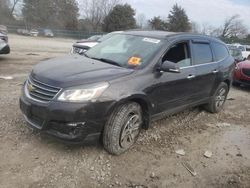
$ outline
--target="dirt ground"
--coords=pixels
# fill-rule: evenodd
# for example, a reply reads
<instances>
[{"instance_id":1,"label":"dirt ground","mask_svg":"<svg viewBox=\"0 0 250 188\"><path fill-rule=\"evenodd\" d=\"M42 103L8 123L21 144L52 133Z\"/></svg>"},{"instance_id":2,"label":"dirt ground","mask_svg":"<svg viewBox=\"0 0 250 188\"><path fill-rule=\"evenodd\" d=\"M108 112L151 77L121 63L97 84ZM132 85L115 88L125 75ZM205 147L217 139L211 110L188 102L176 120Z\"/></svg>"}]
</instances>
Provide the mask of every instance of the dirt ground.
<instances>
[{"instance_id":1,"label":"dirt ground","mask_svg":"<svg viewBox=\"0 0 250 188\"><path fill-rule=\"evenodd\" d=\"M178 114L153 123L149 130L143 131L137 143L131 150L120 156L113 156L107 153L99 142L95 141L79 146L66 145L46 136L28 129L19 110L18 101L22 84L31 70L33 65L44 59L62 56L68 53L74 40L70 39L58 39L36 38L13 35L9 35L11 55L0 55L0 76L14 76L12 80L0 79L0 155L0 187L6 188L21 187L58 187L62 188L87 187L121 187L142 188L147 187L151 188L162 187L207 187L229 187L233 188L242 187L246 188L250 186L250 88L232 88L224 109L220 114L211 114L199 108L190 109ZM194 176L184 167L183 163L188 163L198 175ZM202 155L208 150L212 152L211 158L207 158ZM185 151L184 157L175 153L179 148Z\"/></svg>"}]
</instances>

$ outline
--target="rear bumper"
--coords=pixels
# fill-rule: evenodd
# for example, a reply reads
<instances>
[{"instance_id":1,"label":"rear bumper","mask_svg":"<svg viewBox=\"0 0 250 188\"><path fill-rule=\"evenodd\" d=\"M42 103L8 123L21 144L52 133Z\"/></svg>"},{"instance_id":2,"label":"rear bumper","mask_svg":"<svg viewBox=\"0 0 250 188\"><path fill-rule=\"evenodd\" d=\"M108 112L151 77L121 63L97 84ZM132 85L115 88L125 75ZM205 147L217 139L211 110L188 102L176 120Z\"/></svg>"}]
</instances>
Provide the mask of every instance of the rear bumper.
<instances>
[{"instance_id":1,"label":"rear bumper","mask_svg":"<svg viewBox=\"0 0 250 188\"><path fill-rule=\"evenodd\" d=\"M0 50L0 54L9 54L10 53L10 49L9 45L7 45L1 49Z\"/></svg>"},{"instance_id":2,"label":"rear bumper","mask_svg":"<svg viewBox=\"0 0 250 188\"><path fill-rule=\"evenodd\" d=\"M38 130L49 135L57 138L65 142L76 143L80 143L90 137L95 136L100 134L107 119L107 110L111 102L91 103L82 104L74 103L67 103L51 101L49 104L43 104L33 101L25 96L21 96L19 101L20 105L20 108L27 123L30 128Z\"/></svg>"}]
</instances>

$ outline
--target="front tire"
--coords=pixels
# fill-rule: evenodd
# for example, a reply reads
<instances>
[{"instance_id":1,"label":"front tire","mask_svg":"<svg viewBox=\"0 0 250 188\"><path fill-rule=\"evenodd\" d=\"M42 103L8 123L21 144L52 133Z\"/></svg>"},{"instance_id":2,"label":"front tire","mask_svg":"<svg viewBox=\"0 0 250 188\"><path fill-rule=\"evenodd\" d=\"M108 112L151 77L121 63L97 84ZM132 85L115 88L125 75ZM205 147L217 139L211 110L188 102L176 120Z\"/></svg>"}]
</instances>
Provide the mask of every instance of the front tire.
<instances>
[{"instance_id":1,"label":"front tire","mask_svg":"<svg viewBox=\"0 0 250 188\"><path fill-rule=\"evenodd\" d=\"M206 110L212 113L216 113L220 112L223 108L225 102L229 91L229 89L228 85L224 82L222 83L221 83L215 92L210 103L208 103L205 107Z\"/></svg>"},{"instance_id":2,"label":"front tire","mask_svg":"<svg viewBox=\"0 0 250 188\"><path fill-rule=\"evenodd\" d=\"M129 149L136 141L140 133L142 126L142 112L141 108L139 104L134 102L130 102L122 105L117 108L111 115L109 119L104 128L103 135L103 143L104 147L108 152L112 154L117 155L121 154Z\"/></svg>"}]
</instances>

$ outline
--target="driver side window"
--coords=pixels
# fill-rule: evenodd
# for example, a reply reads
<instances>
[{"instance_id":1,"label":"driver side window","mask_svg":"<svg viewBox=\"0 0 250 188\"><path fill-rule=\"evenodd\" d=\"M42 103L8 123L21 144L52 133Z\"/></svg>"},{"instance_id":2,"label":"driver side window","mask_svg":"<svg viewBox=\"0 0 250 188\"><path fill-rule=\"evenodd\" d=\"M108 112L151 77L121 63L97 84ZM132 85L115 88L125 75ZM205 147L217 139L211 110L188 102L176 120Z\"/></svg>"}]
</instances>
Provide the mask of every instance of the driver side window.
<instances>
[{"instance_id":1,"label":"driver side window","mask_svg":"<svg viewBox=\"0 0 250 188\"><path fill-rule=\"evenodd\" d=\"M186 67L191 66L190 48L189 47L188 42L180 42L182 43L178 43L172 46L163 57L162 62L167 61L169 61L177 64L180 68L182 67Z\"/></svg>"}]
</instances>

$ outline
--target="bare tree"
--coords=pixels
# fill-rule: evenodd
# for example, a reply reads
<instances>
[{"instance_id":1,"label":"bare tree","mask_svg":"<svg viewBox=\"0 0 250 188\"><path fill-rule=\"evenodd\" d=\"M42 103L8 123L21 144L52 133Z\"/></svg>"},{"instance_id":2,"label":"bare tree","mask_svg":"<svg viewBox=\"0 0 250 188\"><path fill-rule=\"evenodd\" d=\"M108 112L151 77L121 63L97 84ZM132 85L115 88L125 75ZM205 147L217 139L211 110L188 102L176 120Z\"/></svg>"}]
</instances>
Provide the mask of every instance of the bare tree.
<instances>
[{"instance_id":1,"label":"bare tree","mask_svg":"<svg viewBox=\"0 0 250 188\"><path fill-rule=\"evenodd\" d=\"M12 0L11 5L11 7L10 12L12 16L15 10L16 5L21 1L19 0Z\"/></svg>"},{"instance_id":2,"label":"bare tree","mask_svg":"<svg viewBox=\"0 0 250 188\"><path fill-rule=\"evenodd\" d=\"M222 30L221 35L221 37L226 38L235 37L239 37L243 36L247 34L247 29L240 18L240 16L239 15L235 15L231 17L227 19L226 19L221 29Z\"/></svg>"},{"instance_id":3,"label":"bare tree","mask_svg":"<svg viewBox=\"0 0 250 188\"><path fill-rule=\"evenodd\" d=\"M145 14L142 13L138 15L136 19L137 25L138 27L142 29L145 25L146 23L146 18Z\"/></svg>"},{"instance_id":4,"label":"bare tree","mask_svg":"<svg viewBox=\"0 0 250 188\"><path fill-rule=\"evenodd\" d=\"M201 31L200 26L197 22L192 21L191 24L191 32L194 33L200 33L200 29Z\"/></svg>"},{"instance_id":5,"label":"bare tree","mask_svg":"<svg viewBox=\"0 0 250 188\"><path fill-rule=\"evenodd\" d=\"M113 8L115 5L119 4L121 0L87 0L85 1L80 3L80 9L83 14L84 18L87 19L92 27L93 30L97 30L101 28L102 23L104 19L109 13Z\"/></svg>"},{"instance_id":6,"label":"bare tree","mask_svg":"<svg viewBox=\"0 0 250 188\"><path fill-rule=\"evenodd\" d=\"M212 34L215 29L215 28L207 23L203 23L201 26L201 33L205 35L212 35Z\"/></svg>"}]
</instances>

